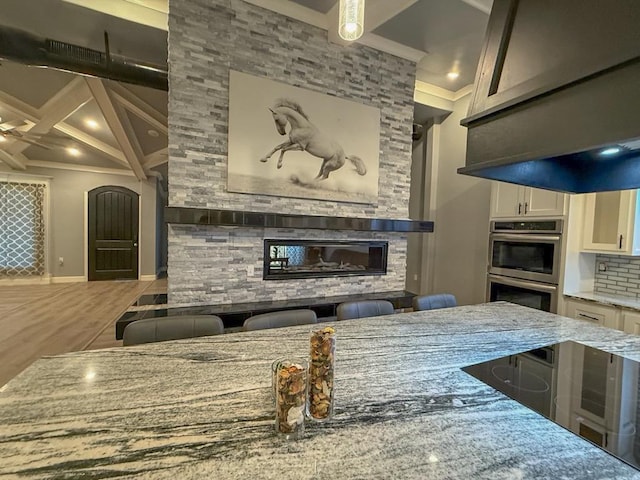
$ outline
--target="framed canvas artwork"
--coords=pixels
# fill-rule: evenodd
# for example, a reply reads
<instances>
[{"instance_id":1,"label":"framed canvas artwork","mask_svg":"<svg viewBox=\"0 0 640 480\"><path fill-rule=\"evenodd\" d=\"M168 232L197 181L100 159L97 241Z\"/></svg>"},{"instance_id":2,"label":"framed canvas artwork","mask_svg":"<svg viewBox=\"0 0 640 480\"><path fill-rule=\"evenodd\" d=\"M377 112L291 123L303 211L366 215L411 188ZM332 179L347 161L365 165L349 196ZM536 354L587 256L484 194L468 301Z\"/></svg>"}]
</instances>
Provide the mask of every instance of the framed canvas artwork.
<instances>
[{"instance_id":1,"label":"framed canvas artwork","mask_svg":"<svg viewBox=\"0 0 640 480\"><path fill-rule=\"evenodd\" d=\"M372 204L376 204L378 195L380 112L377 108L231 70L230 80L228 154L228 191L246 193Z\"/></svg>"}]
</instances>

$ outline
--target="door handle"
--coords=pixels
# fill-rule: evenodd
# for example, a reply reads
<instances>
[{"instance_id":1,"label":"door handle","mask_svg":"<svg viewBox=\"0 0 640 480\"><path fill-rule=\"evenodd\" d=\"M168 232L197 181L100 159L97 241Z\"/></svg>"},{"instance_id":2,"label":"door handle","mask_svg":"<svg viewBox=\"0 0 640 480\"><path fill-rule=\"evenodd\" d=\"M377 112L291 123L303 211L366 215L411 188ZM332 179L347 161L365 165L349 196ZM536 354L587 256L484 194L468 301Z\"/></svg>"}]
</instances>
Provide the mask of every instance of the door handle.
<instances>
[{"instance_id":1,"label":"door handle","mask_svg":"<svg viewBox=\"0 0 640 480\"><path fill-rule=\"evenodd\" d=\"M621 233L619 236L619 249L622 249L623 236Z\"/></svg>"},{"instance_id":2,"label":"door handle","mask_svg":"<svg viewBox=\"0 0 640 480\"><path fill-rule=\"evenodd\" d=\"M133 245L133 247L138 247L138 243L136 242L134 242Z\"/></svg>"},{"instance_id":3,"label":"door handle","mask_svg":"<svg viewBox=\"0 0 640 480\"><path fill-rule=\"evenodd\" d=\"M528 211L528 204L529 203L525 202L524 207L524 214L526 215Z\"/></svg>"},{"instance_id":4,"label":"door handle","mask_svg":"<svg viewBox=\"0 0 640 480\"><path fill-rule=\"evenodd\" d=\"M522 203L519 203L518 206L518 215L520 215L522 210Z\"/></svg>"}]
</instances>

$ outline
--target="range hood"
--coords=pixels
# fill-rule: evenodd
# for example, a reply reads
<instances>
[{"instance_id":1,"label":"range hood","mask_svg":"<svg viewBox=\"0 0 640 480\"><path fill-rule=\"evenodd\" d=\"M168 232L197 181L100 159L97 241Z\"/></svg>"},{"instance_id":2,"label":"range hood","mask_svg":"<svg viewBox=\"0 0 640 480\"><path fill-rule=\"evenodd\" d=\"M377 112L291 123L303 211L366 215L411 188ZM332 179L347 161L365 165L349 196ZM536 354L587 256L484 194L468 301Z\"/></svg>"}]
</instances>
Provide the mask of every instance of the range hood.
<instances>
[{"instance_id":1,"label":"range hood","mask_svg":"<svg viewBox=\"0 0 640 480\"><path fill-rule=\"evenodd\" d=\"M534 0L494 0L485 43L478 70L469 115L460 123L468 128L466 165L457 171L462 174L569 193L580 193L640 188L640 28L640 6L636 0L618 0L611 2L596 0L557 0L553 3Z\"/></svg>"}]
</instances>

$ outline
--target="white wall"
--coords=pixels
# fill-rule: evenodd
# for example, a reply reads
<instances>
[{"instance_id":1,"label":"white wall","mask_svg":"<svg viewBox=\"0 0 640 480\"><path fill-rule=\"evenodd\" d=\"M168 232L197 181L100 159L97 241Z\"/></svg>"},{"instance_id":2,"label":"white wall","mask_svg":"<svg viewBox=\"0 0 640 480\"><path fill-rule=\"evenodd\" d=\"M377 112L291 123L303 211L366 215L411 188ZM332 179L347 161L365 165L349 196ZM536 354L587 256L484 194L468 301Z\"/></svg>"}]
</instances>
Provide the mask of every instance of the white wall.
<instances>
[{"instance_id":1,"label":"white wall","mask_svg":"<svg viewBox=\"0 0 640 480\"><path fill-rule=\"evenodd\" d=\"M491 181L458 174L457 169L465 165L467 128L460 126L460 120L466 116L469 104L470 94L454 102L454 110L435 131L438 132L438 145L433 161L438 163L431 168L437 168L435 206L435 230L429 241L433 243L434 254L432 258L433 277L432 284L429 288L430 293L453 293L457 298L459 304L472 304L485 302L487 254L488 248L490 193Z\"/></svg>"}]
</instances>

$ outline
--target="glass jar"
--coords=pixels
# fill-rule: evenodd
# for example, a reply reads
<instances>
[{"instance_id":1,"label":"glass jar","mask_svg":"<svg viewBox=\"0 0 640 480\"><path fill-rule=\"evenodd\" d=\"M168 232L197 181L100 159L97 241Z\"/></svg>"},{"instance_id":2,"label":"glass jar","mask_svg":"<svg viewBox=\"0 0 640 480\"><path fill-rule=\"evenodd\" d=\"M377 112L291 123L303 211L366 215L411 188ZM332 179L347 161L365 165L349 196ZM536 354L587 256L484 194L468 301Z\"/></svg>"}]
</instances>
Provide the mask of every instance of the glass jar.
<instances>
[{"instance_id":1,"label":"glass jar","mask_svg":"<svg viewBox=\"0 0 640 480\"><path fill-rule=\"evenodd\" d=\"M286 357L278 358L272 362L271 367L272 388L271 395L272 399L275 403L276 399L277 377L277 372L279 365L282 361L286 361L287 359Z\"/></svg>"},{"instance_id":2,"label":"glass jar","mask_svg":"<svg viewBox=\"0 0 640 480\"><path fill-rule=\"evenodd\" d=\"M299 439L304 433L304 423L308 380L307 376L308 364L306 360L294 358L296 359L280 359L275 362L275 385L276 407L275 428L277 433L286 435L286 438Z\"/></svg>"},{"instance_id":3,"label":"glass jar","mask_svg":"<svg viewBox=\"0 0 640 480\"><path fill-rule=\"evenodd\" d=\"M322 329L312 331L310 335L310 357L309 378L307 416L314 421L324 421L330 418L333 413L334 399L334 378L335 356L336 338L335 329L329 326Z\"/></svg>"}]
</instances>

